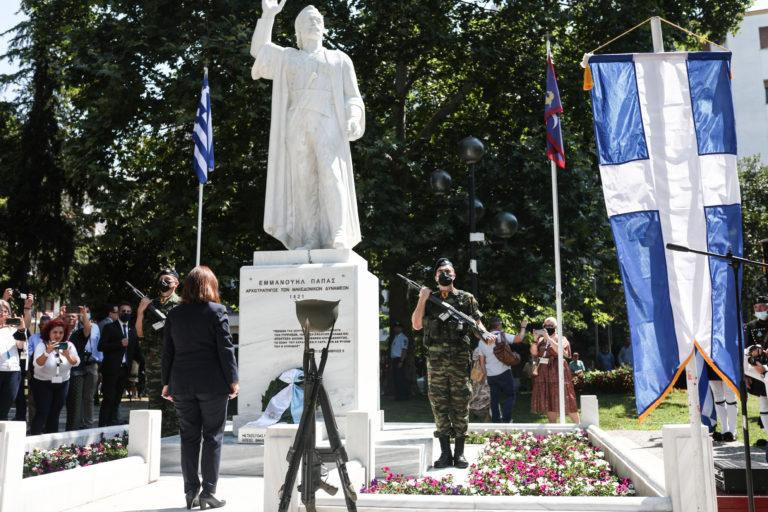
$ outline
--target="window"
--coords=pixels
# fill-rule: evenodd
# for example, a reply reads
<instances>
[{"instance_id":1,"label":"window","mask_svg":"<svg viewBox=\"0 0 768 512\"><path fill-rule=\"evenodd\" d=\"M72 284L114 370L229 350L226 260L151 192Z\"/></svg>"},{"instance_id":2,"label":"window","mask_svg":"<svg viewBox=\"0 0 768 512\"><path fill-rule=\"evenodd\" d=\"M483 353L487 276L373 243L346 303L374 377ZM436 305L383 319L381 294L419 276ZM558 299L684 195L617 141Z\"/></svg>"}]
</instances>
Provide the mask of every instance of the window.
<instances>
[{"instance_id":1,"label":"window","mask_svg":"<svg viewBox=\"0 0 768 512\"><path fill-rule=\"evenodd\" d=\"M768 104L768 80L764 80L764 86L766 98L766 104Z\"/></svg>"},{"instance_id":2,"label":"window","mask_svg":"<svg viewBox=\"0 0 768 512\"><path fill-rule=\"evenodd\" d=\"M762 49L768 48L768 27L760 27L759 29L760 47Z\"/></svg>"}]
</instances>

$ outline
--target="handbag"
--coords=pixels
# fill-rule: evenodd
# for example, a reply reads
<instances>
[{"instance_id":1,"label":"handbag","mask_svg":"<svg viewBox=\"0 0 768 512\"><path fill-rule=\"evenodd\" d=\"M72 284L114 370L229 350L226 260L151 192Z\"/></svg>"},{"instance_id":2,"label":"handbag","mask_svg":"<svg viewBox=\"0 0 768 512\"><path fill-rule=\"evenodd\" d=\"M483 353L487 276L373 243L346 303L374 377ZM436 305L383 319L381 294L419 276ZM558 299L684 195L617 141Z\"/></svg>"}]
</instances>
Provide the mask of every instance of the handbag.
<instances>
[{"instance_id":1,"label":"handbag","mask_svg":"<svg viewBox=\"0 0 768 512\"><path fill-rule=\"evenodd\" d=\"M480 366L479 360L476 360L473 365L470 375L471 380L475 382L483 382L483 372Z\"/></svg>"},{"instance_id":2,"label":"handbag","mask_svg":"<svg viewBox=\"0 0 768 512\"><path fill-rule=\"evenodd\" d=\"M511 349L509 345L506 341L502 340L495 344L493 351L496 358L505 365L510 366L518 365L521 361L520 355L513 351Z\"/></svg>"}]
</instances>

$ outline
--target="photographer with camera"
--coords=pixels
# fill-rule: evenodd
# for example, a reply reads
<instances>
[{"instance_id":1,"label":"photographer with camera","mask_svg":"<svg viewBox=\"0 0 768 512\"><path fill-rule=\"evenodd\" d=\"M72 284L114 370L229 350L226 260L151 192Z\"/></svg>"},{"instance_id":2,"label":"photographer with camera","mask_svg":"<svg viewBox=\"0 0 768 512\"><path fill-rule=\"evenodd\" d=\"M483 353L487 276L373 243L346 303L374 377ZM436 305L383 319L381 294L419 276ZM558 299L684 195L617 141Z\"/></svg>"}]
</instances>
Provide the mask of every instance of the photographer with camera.
<instances>
[{"instance_id":1,"label":"photographer with camera","mask_svg":"<svg viewBox=\"0 0 768 512\"><path fill-rule=\"evenodd\" d=\"M71 370L69 389L66 402L67 415L66 424L66 431L93 427L93 409L91 405L89 415L84 414L86 404L92 404L92 398L94 389L92 385L87 386L86 381L98 373L98 360L93 356L94 351L100 355L97 348L100 336L100 332L97 325L91 322L88 306L81 305L61 307L61 315L70 330L69 340L81 356L81 364Z\"/></svg>"},{"instance_id":2,"label":"photographer with camera","mask_svg":"<svg viewBox=\"0 0 768 512\"><path fill-rule=\"evenodd\" d=\"M71 367L77 367L80 361L77 351L71 342L66 341L69 336L69 329L63 318L56 318L46 323L41 332L42 342L37 345L33 354L34 376L31 382L31 387L36 406L36 413L31 422L30 435L35 435L58 432L59 416L68 392Z\"/></svg>"},{"instance_id":3,"label":"photographer with camera","mask_svg":"<svg viewBox=\"0 0 768 512\"><path fill-rule=\"evenodd\" d=\"M7 421L9 411L16 397L22 377L19 353L25 349L26 337L26 324L22 318L11 316L11 307L8 301L0 299L0 421Z\"/></svg>"}]
</instances>

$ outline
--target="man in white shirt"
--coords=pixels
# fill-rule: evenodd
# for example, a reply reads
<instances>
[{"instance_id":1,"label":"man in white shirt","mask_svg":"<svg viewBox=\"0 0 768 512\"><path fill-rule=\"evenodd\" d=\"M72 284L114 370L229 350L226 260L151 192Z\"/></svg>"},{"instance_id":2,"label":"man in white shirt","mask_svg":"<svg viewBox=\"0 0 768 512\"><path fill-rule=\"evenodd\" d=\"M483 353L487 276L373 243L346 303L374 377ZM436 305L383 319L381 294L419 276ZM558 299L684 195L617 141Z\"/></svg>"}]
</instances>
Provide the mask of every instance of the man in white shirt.
<instances>
[{"instance_id":1,"label":"man in white shirt","mask_svg":"<svg viewBox=\"0 0 768 512\"><path fill-rule=\"evenodd\" d=\"M619 352L618 357L618 365L624 365L633 366L633 357L631 345L631 337L627 335L626 339L625 344Z\"/></svg>"},{"instance_id":2,"label":"man in white shirt","mask_svg":"<svg viewBox=\"0 0 768 512\"><path fill-rule=\"evenodd\" d=\"M408 338L403 332L402 324L397 320L393 325L394 336L392 342L390 355L393 374L393 378L395 385L395 399L399 401L408 400L408 385L405 370L405 363L407 354L408 342Z\"/></svg>"},{"instance_id":3,"label":"man in white shirt","mask_svg":"<svg viewBox=\"0 0 768 512\"><path fill-rule=\"evenodd\" d=\"M518 343L523 341L527 324L527 319L521 322L520 332L514 338L503 332L501 318L495 317L489 321L489 329L491 333L496 335L496 342L488 343L482 340L478 344L480 355L479 360L491 392L491 418L494 423L511 423L512 415L516 398L515 385L510 366L504 364L496 357L493 350L496 343ZM503 414L500 414L500 399L503 392L505 396L505 400Z\"/></svg>"}]
</instances>

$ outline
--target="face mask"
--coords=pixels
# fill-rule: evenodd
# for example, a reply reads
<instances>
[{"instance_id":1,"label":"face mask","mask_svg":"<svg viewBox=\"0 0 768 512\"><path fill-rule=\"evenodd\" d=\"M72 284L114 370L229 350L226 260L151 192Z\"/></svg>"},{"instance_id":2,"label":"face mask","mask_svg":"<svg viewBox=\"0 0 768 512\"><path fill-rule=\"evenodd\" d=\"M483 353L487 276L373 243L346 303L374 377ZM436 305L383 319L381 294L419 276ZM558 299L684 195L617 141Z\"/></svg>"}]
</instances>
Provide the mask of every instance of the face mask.
<instances>
[{"instance_id":1,"label":"face mask","mask_svg":"<svg viewBox=\"0 0 768 512\"><path fill-rule=\"evenodd\" d=\"M131 313L125 312L127 313L121 313L119 317L122 322L126 323L130 320L131 316Z\"/></svg>"},{"instance_id":2,"label":"face mask","mask_svg":"<svg viewBox=\"0 0 768 512\"><path fill-rule=\"evenodd\" d=\"M442 286L449 286L453 283L453 278L449 272L442 272L438 277L438 283Z\"/></svg>"},{"instance_id":3,"label":"face mask","mask_svg":"<svg viewBox=\"0 0 768 512\"><path fill-rule=\"evenodd\" d=\"M90 313L86 313L87 320L88 319L90 320L91 319L91 315Z\"/></svg>"},{"instance_id":4,"label":"face mask","mask_svg":"<svg viewBox=\"0 0 768 512\"><path fill-rule=\"evenodd\" d=\"M762 311L760 312L756 312L755 314L756 318L760 320L766 320L764 319L768 318L768 312Z\"/></svg>"},{"instance_id":5,"label":"face mask","mask_svg":"<svg viewBox=\"0 0 768 512\"><path fill-rule=\"evenodd\" d=\"M170 290L171 286L169 281L165 280L160 280L158 283L159 289L160 287L161 292L165 292L169 290Z\"/></svg>"},{"instance_id":6,"label":"face mask","mask_svg":"<svg viewBox=\"0 0 768 512\"><path fill-rule=\"evenodd\" d=\"M546 329L547 333L551 336L551 335L555 334L556 330L556 328L552 327L547 327Z\"/></svg>"}]
</instances>

